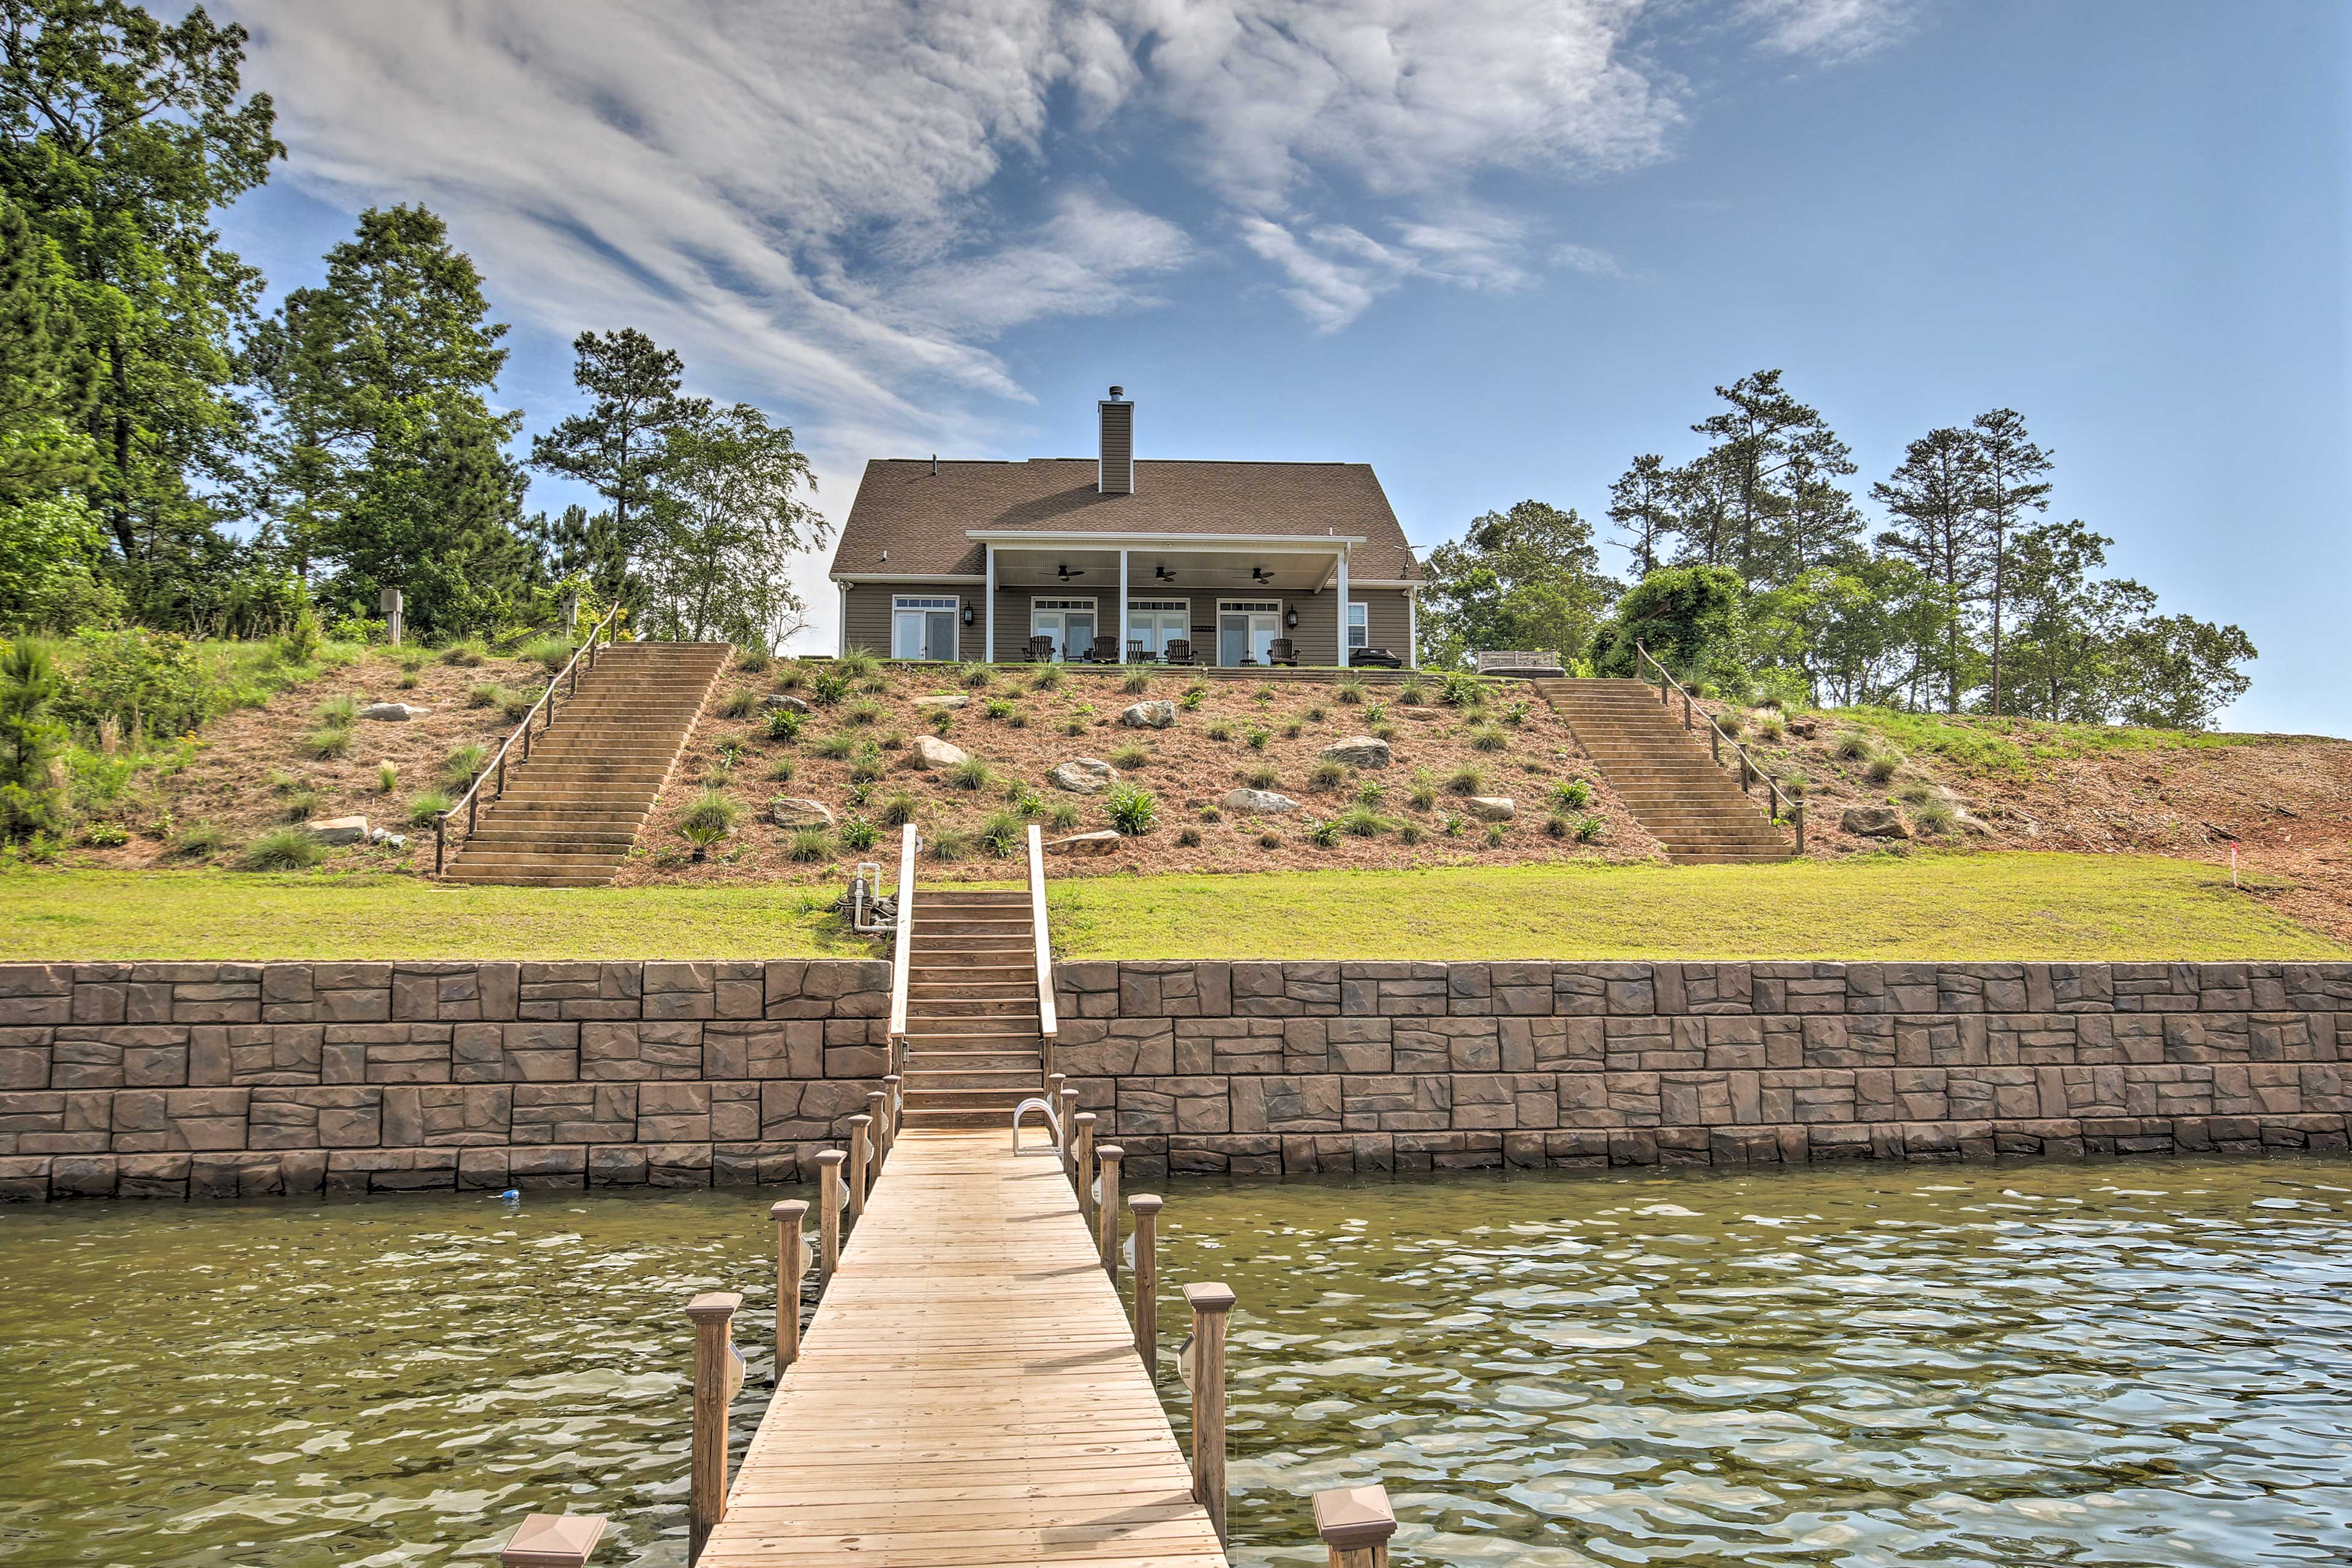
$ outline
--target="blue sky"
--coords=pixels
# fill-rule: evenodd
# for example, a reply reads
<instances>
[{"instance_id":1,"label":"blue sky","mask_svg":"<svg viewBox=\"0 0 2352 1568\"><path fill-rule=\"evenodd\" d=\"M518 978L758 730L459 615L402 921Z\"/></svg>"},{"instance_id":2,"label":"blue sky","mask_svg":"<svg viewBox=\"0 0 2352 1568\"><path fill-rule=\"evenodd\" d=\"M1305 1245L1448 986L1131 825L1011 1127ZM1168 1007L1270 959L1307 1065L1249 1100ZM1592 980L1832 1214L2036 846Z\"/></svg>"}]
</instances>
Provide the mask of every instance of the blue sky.
<instances>
[{"instance_id":1,"label":"blue sky","mask_svg":"<svg viewBox=\"0 0 2352 1568\"><path fill-rule=\"evenodd\" d=\"M1687 457L1716 384L1771 365L1853 446L1863 490L1924 430L2009 405L2059 459L2054 509L2116 538L2109 569L2147 581L2170 608L2244 626L2263 653L2233 725L2352 734L2342 619L2352 575L2346 208L2347 13L2333 5L2011 4L1999 0L993 0L933 5L332 3L288 8L233 0L255 37L248 81L276 94L292 158L224 227L279 289L311 280L361 205L420 199L447 216L515 333L502 395L539 429L571 409L570 335L635 324L684 353L695 390L757 403L793 426L818 461L821 507L838 520L867 456L1035 457L1090 451L1094 399L1114 380L1138 398L1139 456L1370 460L1417 546L1530 495L1600 516L1609 483L1637 451ZM812 594L814 640L830 641L830 594ZM577 492L541 479L530 504L558 508Z\"/></svg>"}]
</instances>

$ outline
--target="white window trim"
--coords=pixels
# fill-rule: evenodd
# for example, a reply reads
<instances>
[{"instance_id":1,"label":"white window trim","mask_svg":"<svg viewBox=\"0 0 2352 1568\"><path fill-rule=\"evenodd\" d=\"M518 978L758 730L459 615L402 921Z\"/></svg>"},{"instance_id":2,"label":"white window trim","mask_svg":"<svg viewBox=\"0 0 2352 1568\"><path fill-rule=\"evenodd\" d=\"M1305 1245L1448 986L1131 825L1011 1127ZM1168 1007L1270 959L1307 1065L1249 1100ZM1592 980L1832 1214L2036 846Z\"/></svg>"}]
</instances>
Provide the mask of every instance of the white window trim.
<instances>
[{"instance_id":1,"label":"white window trim","mask_svg":"<svg viewBox=\"0 0 2352 1568\"><path fill-rule=\"evenodd\" d=\"M922 614L927 618L931 614L944 612L950 616L951 635L961 654L961 615L963 603L959 596L938 595L894 595L892 598L890 627L890 649L893 659L906 658L921 659L922 654L903 655L898 652L898 617L902 613Z\"/></svg>"},{"instance_id":2,"label":"white window trim","mask_svg":"<svg viewBox=\"0 0 2352 1568\"><path fill-rule=\"evenodd\" d=\"M1079 597L1033 596L1031 600L1032 612L1041 609L1062 611L1079 609L1093 611L1097 608L1097 601L1094 596Z\"/></svg>"},{"instance_id":3,"label":"white window trim","mask_svg":"<svg viewBox=\"0 0 2352 1568\"><path fill-rule=\"evenodd\" d=\"M1218 613L1271 613L1280 616L1284 609L1284 602L1278 599L1267 600L1219 600Z\"/></svg>"},{"instance_id":4,"label":"white window trim","mask_svg":"<svg viewBox=\"0 0 2352 1568\"><path fill-rule=\"evenodd\" d=\"M1180 612L1190 613L1190 604L1188 600L1170 600L1131 599L1129 603L1129 612Z\"/></svg>"},{"instance_id":5,"label":"white window trim","mask_svg":"<svg viewBox=\"0 0 2352 1568\"><path fill-rule=\"evenodd\" d=\"M1369 606L1366 601L1351 601L1348 607L1347 638L1349 649L1369 647Z\"/></svg>"},{"instance_id":6,"label":"white window trim","mask_svg":"<svg viewBox=\"0 0 2352 1568\"><path fill-rule=\"evenodd\" d=\"M961 610L961 600L954 597L940 595L893 595L893 614L902 610L933 610L938 609Z\"/></svg>"}]
</instances>

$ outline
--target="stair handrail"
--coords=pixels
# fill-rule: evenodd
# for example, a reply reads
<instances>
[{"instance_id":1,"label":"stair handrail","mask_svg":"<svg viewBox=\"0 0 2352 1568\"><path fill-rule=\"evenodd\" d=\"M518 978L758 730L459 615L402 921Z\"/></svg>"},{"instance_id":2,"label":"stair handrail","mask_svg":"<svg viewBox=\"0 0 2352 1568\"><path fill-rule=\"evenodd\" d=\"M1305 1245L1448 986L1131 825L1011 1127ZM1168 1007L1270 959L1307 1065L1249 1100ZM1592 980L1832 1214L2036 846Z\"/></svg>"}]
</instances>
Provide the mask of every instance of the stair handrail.
<instances>
[{"instance_id":1,"label":"stair handrail","mask_svg":"<svg viewBox=\"0 0 2352 1568\"><path fill-rule=\"evenodd\" d=\"M914 912L914 866L920 837L913 822L902 826L894 939L892 995L888 1028L888 1049L891 1071L903 1073Z\"/></svg>"},{"instance_id":2,"label":"stair handrail","mask_svg":"<svg viewBox=\"0 0 2352 1568\"><path fill-rule=\"evenodd\" d=\"M470 837L477 825L480 790L495 775L494 801L503 797L508 756L520 739L523 749L519 763L529 760L533 722L541 720L541 733L552 727L552 700L558 686L569 680L568 696L576 696L580 665L583 655L592 672L601 633L609 646L623 609L617 600L591 629L589 638L551 679L542 693L490 761L477 773L460 799L435 817L436 850L434 875L438 879L445 870L448 821L461 806L467 813L466 837Z\"/></svg>"},{"instance_id":3,"label":"stair handrail","mask_svg":"<svg viewBox=\"0 0 2352 1568\"><path fill-rule=\"evenodd\" d=\"M1792 816L1798 854L1804 854L1806 839L1804 802L1787 795L1771 775L1764 771L1739 741L1725 732L1713 717L1696 705L1693 696L1638 639L1636 674L1638 679L1644 661L1657 674L1662 706L1669 705L1668 687L1683 697L1685 728L1688 731L1696 728L1695 719L1704 719L1709 730L1712 755L1718 768L1723 765L1722 747L1727 743L1739 759L1740 784L1744 795L1751 789L1751 780L1759 780L1767 786L1772 805L1769 820L1778 826L1784 808Z\"/></svg>"},{"instance_id":4,"label":"stair handrail","mask_svg":"<svg viewBox=\"0 0 2352 1568\"><path fill-rule=\"evenodd\" d=\"M1041 1044L1041 1074L1049 1079L1055 1070L1055 1051L1058 1028L1045 885L1044 857L1041 828L1034 822L1027 826L1027 862Z\"/></svg>"}]
</instances>

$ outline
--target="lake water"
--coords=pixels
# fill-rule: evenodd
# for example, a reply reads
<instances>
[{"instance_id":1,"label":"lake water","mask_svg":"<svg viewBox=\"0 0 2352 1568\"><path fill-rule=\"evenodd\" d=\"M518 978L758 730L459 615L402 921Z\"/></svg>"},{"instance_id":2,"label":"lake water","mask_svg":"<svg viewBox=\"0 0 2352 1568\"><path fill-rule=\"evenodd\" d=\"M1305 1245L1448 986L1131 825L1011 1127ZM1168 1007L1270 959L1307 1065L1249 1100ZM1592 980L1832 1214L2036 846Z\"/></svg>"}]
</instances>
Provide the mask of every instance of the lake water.
<instances>
[{"instance_id":1,"label":"lake water","mask_svg":"<svg viewBox=\"0 0 2352 1568\"><path fill-rule=\"evenodd\" d=\"M1236 1563L1320 1564L1305 1498L1317 1489L1379 1478L1399 1508L1399 1564L2305 1563L2352 1561L2352 1163L2279 1159L1988 1166L1848 1166L1780 1173L1479 1174L1391 1182L1175 1183L1163 1218L1163 1282L1222 1277L1239 1292L1231 1375ZM766 1191L206 1206L66 1205L0 1214L0 1563L394 1565L488 1561L520 1515L539 1509L613 1515L600 1565L682 1562L688 1295L715 1288L746 1293L737 1337L752 1368L735 1421L739 1448L763 1406L772 1288ZM1189 1430L1181 1384L1162 1380L1179 1431ZM1174 1300L1160 1309L1170 1349L1183 1331Z\"/></svg>"}]
</instances>

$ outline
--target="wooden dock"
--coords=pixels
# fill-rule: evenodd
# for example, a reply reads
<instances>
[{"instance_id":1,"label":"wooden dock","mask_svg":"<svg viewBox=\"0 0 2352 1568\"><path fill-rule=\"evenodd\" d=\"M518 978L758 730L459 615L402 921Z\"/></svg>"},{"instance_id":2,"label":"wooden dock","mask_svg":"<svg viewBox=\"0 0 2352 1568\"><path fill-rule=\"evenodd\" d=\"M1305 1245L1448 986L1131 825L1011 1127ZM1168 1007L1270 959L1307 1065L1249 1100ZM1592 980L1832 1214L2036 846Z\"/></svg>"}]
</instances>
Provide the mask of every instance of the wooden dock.
<instances>
[{"instance_id":1,"label":"wooden dock","mask_svg":"<svg viewBox=\"0 0 2352 1568\"><path fill-rule=\"evenodd\" d=\"M1005 1131L905 1130L900 1135L730 1491L726 1511L698 1560L702 1568L835 1564L916 1568L1045 1563L1129 1568L1202 1568L1227 1563L1208 1514L1192 1498L1191 1472L1135 1351L1133 1334L1058 1159L1012 1154Z\"/></svg>"}]
</instances>

